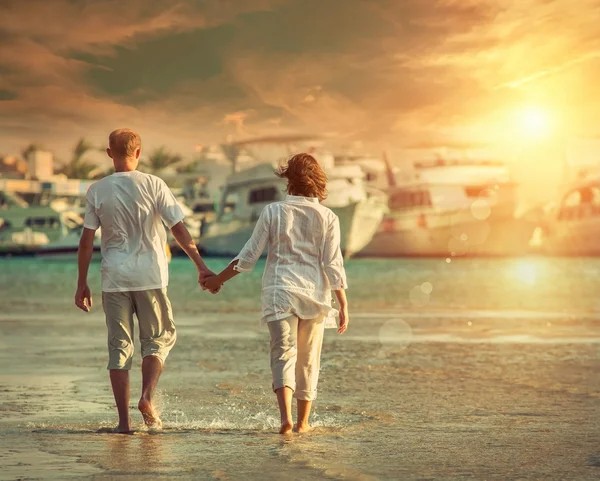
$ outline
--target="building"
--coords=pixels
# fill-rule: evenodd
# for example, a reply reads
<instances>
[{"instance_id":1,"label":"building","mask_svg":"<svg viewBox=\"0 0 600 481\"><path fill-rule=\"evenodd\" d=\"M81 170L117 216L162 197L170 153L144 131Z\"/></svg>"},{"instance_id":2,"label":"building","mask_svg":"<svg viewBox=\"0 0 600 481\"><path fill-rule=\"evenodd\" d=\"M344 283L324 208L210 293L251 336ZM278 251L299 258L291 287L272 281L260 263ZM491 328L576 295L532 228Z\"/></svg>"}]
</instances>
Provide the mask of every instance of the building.
<instances>
[{"instance_id":1,"label":"building","mask_svg":"<svg viewBox=\"0 0 600 481\"><path fill-rule=\"evenodd\" d=\"M28 162L29 166L27 176L29 179L38 180L48 180L52 179L54 175L53 156L51 152L39 150L33 150L28 156Z\"/></svg>"}]
</instances>

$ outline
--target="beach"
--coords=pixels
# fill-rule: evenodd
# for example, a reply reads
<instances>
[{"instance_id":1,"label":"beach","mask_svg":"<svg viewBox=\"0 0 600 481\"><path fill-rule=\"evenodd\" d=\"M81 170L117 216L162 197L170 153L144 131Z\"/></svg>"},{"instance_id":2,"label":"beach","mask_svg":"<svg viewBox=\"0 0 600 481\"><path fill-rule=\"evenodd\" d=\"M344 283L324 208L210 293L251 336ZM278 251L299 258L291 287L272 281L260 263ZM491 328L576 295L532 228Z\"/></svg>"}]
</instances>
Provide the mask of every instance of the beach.
<instances>
[{"instance_id":1,"label":"beach","mask_svg":"<svg viewBox=\"0 0 600 481\"><path fill-rule=\"evenodd\" d=\"M177 257L170 264L171 279L169 289L179 336L159 384L157 403L165 426L162 431L147 432L136 409L141 382L138 344L132 377L132 413L137 432L131 437L101 432L116 424L116 413L108 380L105 325L101 306L99 264L93 264L89 277L95 304L90 315L77 310L73 304L76 263L16 258L0 260L0 467L0 479L301 479L383 480L388 479L598 479L600 475L600 276L600 259L579 258L350 260L347 265L351 319L349 331L340 337L333 329L326 332L318 397L312 418L315 431L305 435L277 436L279 421L275 398L270 389L267 329L259 325L262 261L251 274L239 276L214 297L198 288L192 263ZM209 266L217 271L227 264L225 259L208 259Z\"/></svg>"}]
</instances>

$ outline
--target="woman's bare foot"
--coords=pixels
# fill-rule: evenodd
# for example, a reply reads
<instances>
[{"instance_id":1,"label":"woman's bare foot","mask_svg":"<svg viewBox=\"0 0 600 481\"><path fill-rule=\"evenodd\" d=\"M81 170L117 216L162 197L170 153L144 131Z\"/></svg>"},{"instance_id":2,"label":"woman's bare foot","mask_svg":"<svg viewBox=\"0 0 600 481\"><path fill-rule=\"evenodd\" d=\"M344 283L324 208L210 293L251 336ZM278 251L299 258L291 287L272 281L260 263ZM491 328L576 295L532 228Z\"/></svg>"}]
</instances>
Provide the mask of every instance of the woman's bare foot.
<instances>
[{"instance_id":1,"label":"woman's bare foot","mask_svg":"<svg viewBox=\"0 0 600 481\"><path fill-rule=\"evenodd\" d=\"M299 433L305 433L309 432L313 430L313 427L308 424L302 423L298 423L294 428L294 432Z\"/></svg>"},{"instance_id":2,"label":"woman's bare foot","mask_svg":"<svg viewBox=\"0 0 600 481\"><path fill-rule=\"evenodd\" d=\"M291 422L287 421L286 422L282 422L281 428L280 429L279 434L287 434L291 432L293 428L293 424Z\"/></svg>"},{"instance_id":3,"label":"woman's bare foot","mask_svg":"<svg viewBox=\"0 0 600 481\"><path fill-rule=\"evenodd\" d=\"M119 425L115 428L101 428L97 431L98 433L119 434L123 434L130 435L134 434L134 432L129 425L123 426Z\"/></svg>"},{"instance_id":4,"label":"woman's bare foot","mask_svg":"<svg viewBox=\"0 0 600 481\"><path fill-rule=\"evenodd\" d=\"M148 428L153 429L162 429L162 422L157 414L154 409L153 404L148 400L143 398L138 402L138 407L143 417L144 422Z\"/></svg>"}]
</instances>

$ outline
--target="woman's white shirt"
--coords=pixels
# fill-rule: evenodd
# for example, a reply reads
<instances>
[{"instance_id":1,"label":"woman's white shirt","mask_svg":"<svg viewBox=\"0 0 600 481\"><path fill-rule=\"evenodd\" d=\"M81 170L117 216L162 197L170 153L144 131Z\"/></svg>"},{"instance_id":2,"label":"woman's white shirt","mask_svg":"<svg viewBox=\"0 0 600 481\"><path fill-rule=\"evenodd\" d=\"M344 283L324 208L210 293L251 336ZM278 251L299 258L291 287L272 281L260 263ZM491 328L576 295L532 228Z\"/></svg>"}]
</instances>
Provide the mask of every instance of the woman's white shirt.
<instances>
[{"instance_id":1,"label":"woman's white shirt","mask_svg":"<svg viewBox=\"0 0 600 481\"><path fill-rule=\"evenodd\" d=\"M240 253L234 260L238 261L234 269L240 272L250 272L267 246L268 252L262 285L262 295L263 323L282 319L295 315L302 319L312 319L323 315L326 320L326 327L336 327L335 318L337 311L331 307L331 290L346 289L347 283L340 243L340 227L338 217L329 209L321 205L317 198L288 195L284 201L268 204L261 213L252 235Z\"/></svg>"}]
</instances>

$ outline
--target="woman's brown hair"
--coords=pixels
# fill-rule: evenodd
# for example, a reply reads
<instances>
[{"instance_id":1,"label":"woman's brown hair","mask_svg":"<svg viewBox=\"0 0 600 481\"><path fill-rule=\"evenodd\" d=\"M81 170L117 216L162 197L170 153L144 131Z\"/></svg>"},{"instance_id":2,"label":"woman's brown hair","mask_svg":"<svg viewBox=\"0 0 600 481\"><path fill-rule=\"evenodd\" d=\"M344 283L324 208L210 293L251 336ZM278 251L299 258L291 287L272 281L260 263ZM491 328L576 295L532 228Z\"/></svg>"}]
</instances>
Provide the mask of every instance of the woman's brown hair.
<instances>
[{"instance_id":1,"label":"woman's brown hair","mask_svg":"<svg viewBox=\"0 0 600 481\"><path fill-rule=\"evenodd\" d=\"M281 178L286 178L288 183L287 190L289 194L310 197L317 197L321 202L327 198L327 176L318 162L313 156L307 153L300 153L291 157L286 164L278 168L274 173Z\"/></svg>"}]
</instances>

